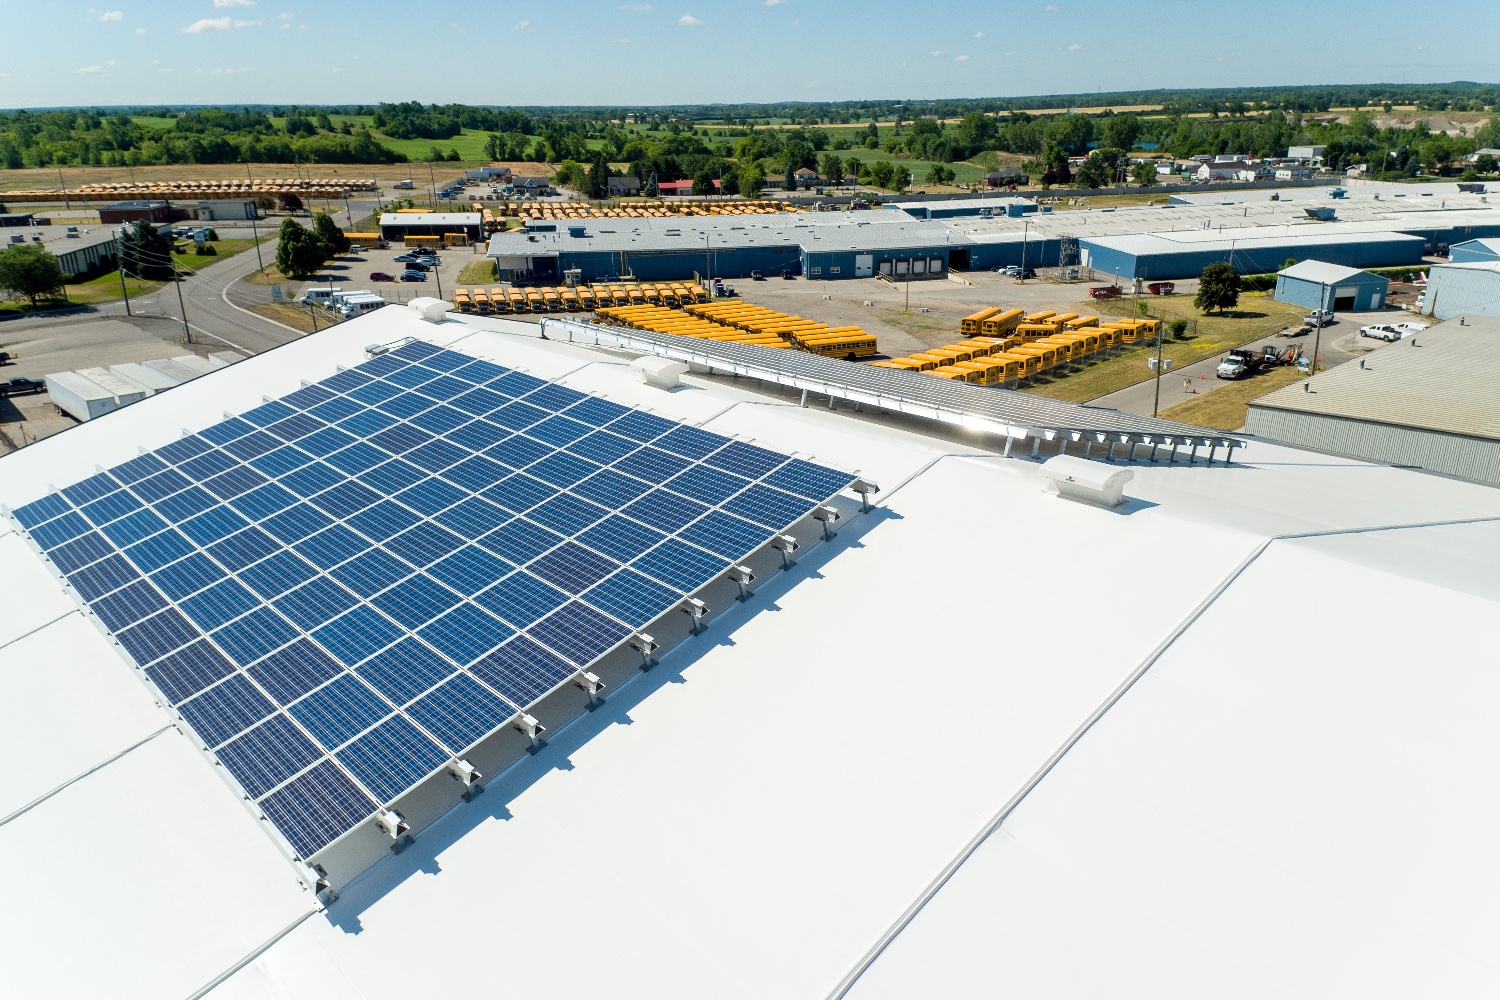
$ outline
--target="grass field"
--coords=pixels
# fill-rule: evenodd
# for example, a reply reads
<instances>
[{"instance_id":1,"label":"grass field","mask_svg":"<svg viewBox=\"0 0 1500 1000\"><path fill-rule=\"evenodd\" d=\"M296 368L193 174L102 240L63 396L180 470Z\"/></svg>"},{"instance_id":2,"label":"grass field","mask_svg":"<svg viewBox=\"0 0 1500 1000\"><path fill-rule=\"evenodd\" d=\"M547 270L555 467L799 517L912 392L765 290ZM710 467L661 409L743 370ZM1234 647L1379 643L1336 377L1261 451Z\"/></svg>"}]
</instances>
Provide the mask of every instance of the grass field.
<instances>
[{"instance_id":1,"label":"grass field","mask_svg":"<svg viewBox=\"0 0 1500 1000\"><path fill-rule=\"evenodd\" d=\"M314 322L319 331L335 324L337 315L326 309L317 309L316 321L310 308L297 306L286 303L265 303L246 306L249 310L264 317L306 333L314 333Z\"/></svg>"},{"instance_id":2,"label":"grass field","mask_svg":"<svg viewBox=\"0 0 1500 1000\"><path fill-rule=\"evenodd\" d=\"M130 120L139 125L146 127L158 129L169 129L175 127L177 119L172 117L131 116Z\"/></svg>"},{"instance_id":3,"label":"grass field","mask_svg":"<svg viewBox=\"0 0 1500 1000\"><path fill-rule=\"evenodd\" d=\"M497 281L495 263L493 259L480 260L464 265L458 278L458 284L463 285L486 285Z\"/></svg>"},{"instance_id":4,"label":"grass field","mask_svg":"<svg viewBox=\"0 0 1500 1000\"><path fill-rule=\"evenodd\" d=\"M425 161L433 147L437 147L446 155L453 150L457 150L461 161L478 162L488 162L485 151L489 133L484 131L466 130L453 139L394 139L372 130L372 137L381 144L404 154L412 161ZM459 163L435 164L437 169L456 169Z\"/></svg>"},{"instance_id":5,"label":"grass field","mask_svg":"<svg viewBox=\"0 0 1500 1000\"><path fill-rule=\"evenodd\" d=\"M195 272L215 263L244 252L252 250L256 243L255 239L221 239L212 244L218 252L214 255L202 255L194 253L175 255L174 259L179 269ZM270 240L270 236L261 237L262 242Z\"/></svg>"},{"instance_id":6,"label":"grass field","mask_svg":"<svg viewBox=\"0 0 1500 1000\"><path fill-rule=\"evenodd\" d=\"M86 281L67 285L67 292L69 299L76 303L89 304L118 301L122 298L121 283L118 271L112 271ZM144 280L136 277L126 277L125 286L132 297L150 293L162 287L164 283Z\"/></svg>"},{"instance_id":7,"label":"grass field","mask_svg":"<svg viewBox=\"0 0 1500 1000\"><path fill-rule=\"evenodd\" d=\"M1207 316L1198 313L1189 296L1151 297L1151 316L1169 321L1180 318L1196 321L1197 331L1180 340L1168 339L1165 352L1179 368L1276 333L1302 317L1305 311L1262 296L1242 295L1238 309ZM1153 348L1138 345L1108 360L1098 361L1072 373L1050 374L1023 391L1072 402L1086 402L1153 377L1147 361ZM1133 302L1129 298L1095 303L1101 315L1132 316Z\"/></svg>"},{"instance_id":8,"label":"grass field","mask_svg":"<svg viewBox=\"0 0 1500 1000\"><path fill-rule=\"evenodd\" d=\"M1248 402L1304 377L1295 367L1279 367L1264 374L1230 384L1162 410L1160 414L1161 418L1227 431L1237 430L1245 424Z\"/></svg>"}]
</instances>

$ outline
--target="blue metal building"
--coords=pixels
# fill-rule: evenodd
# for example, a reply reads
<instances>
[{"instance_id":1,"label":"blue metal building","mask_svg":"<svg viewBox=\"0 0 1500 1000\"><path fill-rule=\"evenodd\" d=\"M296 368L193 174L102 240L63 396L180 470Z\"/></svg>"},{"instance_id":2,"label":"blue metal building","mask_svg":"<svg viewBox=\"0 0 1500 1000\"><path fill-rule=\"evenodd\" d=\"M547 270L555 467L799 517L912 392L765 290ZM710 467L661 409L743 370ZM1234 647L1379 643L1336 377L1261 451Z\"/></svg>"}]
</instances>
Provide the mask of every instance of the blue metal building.
<instances>
[{"instance_id":1,"label":"blue metal building","mask_svg":"<svg viewBox=\"0 0 1500 1000\"><path fill-rule=\"evenodd\" d=\"M1444 320L1466 315L1500 316L1500 262L1492 261L1434 266L1429 273L1424 310L1426 314Z\"/></svg>"},{"instance_id":2,"label":"blue metal building","mask_svg":"<svg viewBox=\"0 0 1500 1000\"><path fill-rule=\"evenodd\" d=\"M1312 309L1330 309L1336 312L1377 310L1384 307L1390 279L1361 270L1321 261L1307 260L1286 269L1278 273L1275 300Z\"/></svg>"},{"instance_id":3,"label":"blue metal building","mask_svg":"<svg viewBox=\"0 0 1500 1000\"><path fill-rule=\"evenodd\" d=\"M1289 260L1317 260L1356 268L1413 266L1421 263L1426 241L1423 237L1391 232L1334 233L1316 227L1304 232L1263 229L1236 230L1234 236L1226 236L1222 231L1202 230L1123 236L1086 237L1079 240L1083 263L1098 272L1123 279L1172 280L1196 277L1211 263L1226 262L1241 274L1273 274Z\"/></svg>"},{"instance_id":4,"label":"blue metal building","mask_svg":"<svg viewBox=\"0 0 1500 1000\"><path fill-rule=\"evenodd\" d=\"M1450 247L1449 257L1450 263L1485 263L1500 260L1500 239L1482 238L1454 244Z\"/></svg>"}]
</instances>

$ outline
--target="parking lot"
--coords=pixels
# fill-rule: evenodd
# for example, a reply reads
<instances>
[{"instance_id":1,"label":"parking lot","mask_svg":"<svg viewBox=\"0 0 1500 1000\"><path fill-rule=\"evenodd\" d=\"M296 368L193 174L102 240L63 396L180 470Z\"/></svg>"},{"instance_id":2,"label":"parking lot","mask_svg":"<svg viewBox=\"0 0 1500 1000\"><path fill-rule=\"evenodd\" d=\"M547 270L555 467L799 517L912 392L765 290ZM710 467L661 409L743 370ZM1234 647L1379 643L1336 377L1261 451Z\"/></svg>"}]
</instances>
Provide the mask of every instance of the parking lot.
<instances>
[{"instance_id":1,"label":"parking lot","mask_svg":"<svg viewBox=\"0 0 1500 1000\"><path fill-rule=\"evenodd\" d=\"M451 300L460 273L465 265L483 259L484 244L473 247L453 247L439 251L440 264L428 271L427 280L418 282L388 281L371 281L370 273L387 273L398 279L406 266L394 258L408 253L407 249L398 243L386 249L371 248L341 256L325 264L314 278L304 282L285 282L280 287L284 301L295 301L310 287L334 287L345 291L368 290L391 302L405 302L421 296L439 297Z\"/></svg>"}]
</instances>

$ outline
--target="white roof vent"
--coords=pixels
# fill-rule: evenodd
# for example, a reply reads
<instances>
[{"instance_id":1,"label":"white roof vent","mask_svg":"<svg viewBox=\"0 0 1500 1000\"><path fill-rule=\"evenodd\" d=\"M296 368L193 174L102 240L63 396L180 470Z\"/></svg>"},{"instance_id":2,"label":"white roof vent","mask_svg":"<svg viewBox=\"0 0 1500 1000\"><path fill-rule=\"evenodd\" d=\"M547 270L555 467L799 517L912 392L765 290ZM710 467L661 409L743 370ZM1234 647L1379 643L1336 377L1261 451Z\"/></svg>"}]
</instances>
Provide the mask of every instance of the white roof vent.
<instances>
[{"instance_id":1,"label":"white roof vent","mask_svg":"<svg viewBox=\"0 0 1500 1000\"><path fill-rule=\"evenodd\" d=\"M1072 456L1060 455L1047 460L1038 470L1046 482L1045 489L1065 498L1102 507L1111 508L1122 504L1124 485L1133 478L1133 470Z\"/></svg>"},{"instance_id":2,"label":"white roof vent","mask_svg":"<svg viewBox=\"0 0 1500 1000\"><path fill-rule=\"evenodd\" d=\"M445 313L454 307L451 303L439 299L428 297L417 297L408 303L409 307L418 313L424 321L435 323L439 323L443 321Z\"/></svg>"},{"instance_id":3,"label":"white roof vent","mask_svg":"<svg viewBox=\"0 0 1500 1000\"><path fill-rule=\"evenodd\" d=\"M631 366L641 372L643 381L647 384L666 390L677 388L681 383L680 376L689 370L686 363L656 356L644 356L632 361Z\"/></svg>"}]
</instances>

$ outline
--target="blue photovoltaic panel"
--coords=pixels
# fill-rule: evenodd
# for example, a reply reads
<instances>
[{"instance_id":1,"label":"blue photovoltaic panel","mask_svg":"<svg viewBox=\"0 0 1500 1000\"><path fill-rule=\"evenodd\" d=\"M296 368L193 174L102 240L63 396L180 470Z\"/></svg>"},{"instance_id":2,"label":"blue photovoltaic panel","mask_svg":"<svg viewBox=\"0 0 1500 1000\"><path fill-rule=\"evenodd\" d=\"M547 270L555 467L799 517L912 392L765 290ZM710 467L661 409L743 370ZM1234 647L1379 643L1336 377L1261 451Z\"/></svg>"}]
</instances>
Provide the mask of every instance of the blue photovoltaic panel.
<instances>
[{"instance_id":1,"label":"blue photovoltaic panel","mask_svg":"<svg viewBox=\"0 0 1500 1000\"><path fill-rule=\"evenodd\" d=\"M515 709L467 676L459 674L410 705L406 713L448 748L454 755L458 755L516 715Z\"/></svg>"},{"instance_id":2,"label":"blue photovoltaic panel","mask_svg":"<svg viewBox=\"0 0 1500 1000\"><path fill-rule=\"evenodd\" d=\"M423 644L412 638L406 638L371 658L359 667L356 673L394 704L402 705L438 684L445 678L453 675L455 669L452 664Z\"/></svg>"},{"instance_id":3,"label":"blue photovoltaic panel","mask_svg":"<svg viewBox=\"0 0 1500 1000\"><path fill-rule=\"evenodd\" d=\"M23 506L13 514L96 615L299 853L313 854L429 775L661 616L849 484L853 476L416 341Z\"/></svg>"},{"instance_id":4,"label":"blue photovoltaic panel","mask_svg":"<svg viewBox=\"0 0 1500 1000\"><path fill-rule=\"evenodd\" d=\"M252 727L275 712L277 706L268 699L242 674L233 674L179 706L180 713L209 747L217 746L236 734Z\"/></svg>"},{"instance_id":5,"label":"blue photovoltaic panel","mask_svg":"<svg viewBox=\"0 0 1500 1000\"><path fill-rule=\"evenodd\" d=\"M288 712L327 750L335 750L391 715L395 708L353 675L346 673L312 692L288 708Z\"/></svg>"},{"instance_id":6,"label":"blue photovoltaic panel","mask_svg":"<svg viewBox=\"0 0 1500 1000\"><path fill-rule=\"evenodd\" d=\"M280 704L286 705L341 673L344 669L309 639L303 638L273 653L247 669L246 673Z\"/></svg>"},{"instance_id":7,"label":"blue photovoltaic panel","mask_svg":"<svg viewBox=\"0 0 1500 1000\"><path fill-rule=\"evenodd\" d=\"M576 668L559 657L521 634L473 665L471 671L477 678L501 694L514 705L528 705L577 672Z\"/></svg>"},{"instance_id":8,"label":"blue photovoltaic panel","mask_svg":"<svg viewBox=\"0 0 1500 1000\"><path fill-rule=\"evenodd\" d=\"M386 413L371 409L365 409L340 421L337 427L345 432L363 437L368 437L397 424L397 418Z\"/></svg>"},{"instance_id":9,"label":"blue photovoltaic panel","mask_svg":"<svg viewBox=\"0 0 1500 1000\"><path fill-rule=\"evenodd\" d=\"M370 815L376 805L334 762L325 760L259 801L261 808L302 857L309 856Z\"/></svg>"},{"instance_id":10,"label":"blue photovoltaic panel","mask_svg":"<svg viewBox=\"0 0 1500 1000\"><path fill-rule=\"evenodd\" d=\"M399 716L388 720L347 746L337 754L338 759L381 801L389 801L434 770L446 764L449 756L445 750L430 741L408 720Z\"/></svg>"}]
</instances>

